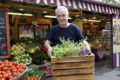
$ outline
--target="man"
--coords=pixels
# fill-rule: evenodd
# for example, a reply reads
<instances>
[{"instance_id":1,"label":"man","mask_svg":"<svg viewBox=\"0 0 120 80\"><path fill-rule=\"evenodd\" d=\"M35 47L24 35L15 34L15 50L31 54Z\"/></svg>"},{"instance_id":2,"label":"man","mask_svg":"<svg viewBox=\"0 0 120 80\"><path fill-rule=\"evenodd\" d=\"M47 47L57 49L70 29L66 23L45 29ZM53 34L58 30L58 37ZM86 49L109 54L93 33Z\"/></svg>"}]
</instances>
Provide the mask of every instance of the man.
<instances>
[{"instance_id":1,"label":"man","mask_svg":"<svg viewBox=\"0 0 120 80\"><path fill-rule=\"evenodd\" d=\"M80 40L84 40L84 42L87 46L87 48L90 52L90 48L87 42L86 42L84 37L82 33L79 28L75 25L68 22L69 14L68 9L67 8L63 6L59 6L58 8L57 6L56 12L55 10L56 14L57 20L59 24L55 26L53 26L53 27L47 36L45 43L46 44L44 44L47 49L47 52L49 56L52 56L52 49L51 45L56 46L54 45L61 44L60 40L59 39L60 37L64 37L66 40L69 39L74 41L75 42L79 42Z\"/></svg>"}]
</instances>

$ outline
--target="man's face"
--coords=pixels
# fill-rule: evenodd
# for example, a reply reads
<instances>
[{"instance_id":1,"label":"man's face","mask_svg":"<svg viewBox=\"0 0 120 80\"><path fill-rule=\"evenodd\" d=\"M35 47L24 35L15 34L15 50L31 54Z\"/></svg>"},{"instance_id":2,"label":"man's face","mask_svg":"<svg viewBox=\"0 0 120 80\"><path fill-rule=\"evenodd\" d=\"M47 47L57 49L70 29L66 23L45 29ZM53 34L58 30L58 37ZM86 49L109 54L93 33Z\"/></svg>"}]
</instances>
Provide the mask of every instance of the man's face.
<instances>
[{"instance_id":1,"label":"man's face","mask_svg":"<svg viewBox=\"0 0 120 80\"><path fill-rule=\"evenodd\" d=\"M69 15L67 13L64 9L61 9L57 10L56 14L58 22L61 26L66 26L68 22Z\"/></svg>"}]
</instances>

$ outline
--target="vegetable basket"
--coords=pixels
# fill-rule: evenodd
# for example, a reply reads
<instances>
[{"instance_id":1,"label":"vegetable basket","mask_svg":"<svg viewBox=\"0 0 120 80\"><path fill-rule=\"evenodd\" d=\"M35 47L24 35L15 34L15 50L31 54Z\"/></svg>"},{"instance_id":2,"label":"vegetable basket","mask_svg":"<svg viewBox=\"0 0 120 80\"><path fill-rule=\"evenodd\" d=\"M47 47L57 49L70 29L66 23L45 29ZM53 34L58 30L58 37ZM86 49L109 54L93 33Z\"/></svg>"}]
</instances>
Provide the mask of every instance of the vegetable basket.
<instances>
[{"instance_id":1,"label":"vegetable basket","mask_svg":"<svg viewBox=\"0 0 120 80\"><path fill-rule=\"evenodd\" d=\"M39 71L38 68L30 68L29 66L28 70L20 80L30 80L26 78L29 76L30 77L38 75L36 76L39 76L39 80L46 80L46 76L44 71Z\"/></svg>"},{"instance_id":2,"label":"vegetable basket","mask_svg":"<svg viewBox=\"0 0 120 80\"><path fill-rule=\"evenodd\" d=\"M9 80L21 80L22 76L23 77L27 70L27 66L26 69L26 70L12 79Z\"/></svg>"},{"instance_id":3,"label":"vegetable basket","mask_svg":"<svg viewBox=\"0 0 120 80\"><path fill-rule=\"evenodd\" d=\"M85 79L89 80L94 79L95 75L94 72L95 74L95 68L94 64L95 66L94 59L94 55L90 55L88 56L83 56L67 57L63 57L53 58L51 59L52 67L52 72L53 80L85 80L83 79L87 80Z\"/></svg>"}]
</instances>

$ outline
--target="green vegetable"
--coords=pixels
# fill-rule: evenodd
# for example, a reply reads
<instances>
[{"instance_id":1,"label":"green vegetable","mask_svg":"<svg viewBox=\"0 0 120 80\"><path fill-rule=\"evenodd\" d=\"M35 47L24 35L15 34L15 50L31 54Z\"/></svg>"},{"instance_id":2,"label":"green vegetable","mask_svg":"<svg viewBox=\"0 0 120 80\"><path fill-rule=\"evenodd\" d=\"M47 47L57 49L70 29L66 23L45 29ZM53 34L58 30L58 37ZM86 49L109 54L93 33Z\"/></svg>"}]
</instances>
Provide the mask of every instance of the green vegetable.
<instances>
[{"instance_id":1,"label":"green vegetable","mask_svg":"<svg viewBox=\"0 0 120 80\"><path fill-rule=\"evenodd\" d=\"M60 38L60 40L62 44L60 46L59 44L53 47L53 56L58 57L72 56L77 56L80 48L79 45L77 45L72 41L68 39L68 40L63 39L65 38Z\"/></svg>"}]
</instances>

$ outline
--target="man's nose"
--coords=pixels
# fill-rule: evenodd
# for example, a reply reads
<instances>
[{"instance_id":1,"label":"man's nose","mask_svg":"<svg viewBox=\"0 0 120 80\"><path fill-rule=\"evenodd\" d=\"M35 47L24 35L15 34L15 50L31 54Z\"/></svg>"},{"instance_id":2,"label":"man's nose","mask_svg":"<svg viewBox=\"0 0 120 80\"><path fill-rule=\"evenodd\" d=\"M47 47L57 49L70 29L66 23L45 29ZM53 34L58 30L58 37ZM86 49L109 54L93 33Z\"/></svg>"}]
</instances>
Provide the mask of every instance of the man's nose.
<instances>
[{"instance_id":1,"label":"man's nose","mask_svg":"<svg viewBox=\"0 0 120 80\"><path fill-rule=\"evenodd\" d=\"M63 19L62 15L61 17L60 15L60 19Z\"/></svg>"}]
</instances>

